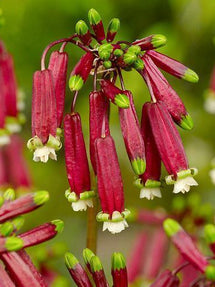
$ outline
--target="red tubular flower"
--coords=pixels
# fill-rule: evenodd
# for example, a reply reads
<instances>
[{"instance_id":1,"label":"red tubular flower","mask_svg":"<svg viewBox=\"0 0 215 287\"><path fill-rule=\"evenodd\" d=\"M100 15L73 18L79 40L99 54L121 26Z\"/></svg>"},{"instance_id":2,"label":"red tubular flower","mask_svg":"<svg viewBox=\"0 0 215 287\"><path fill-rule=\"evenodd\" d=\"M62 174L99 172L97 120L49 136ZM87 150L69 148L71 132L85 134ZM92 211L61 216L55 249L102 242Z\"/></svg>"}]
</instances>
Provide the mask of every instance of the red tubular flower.
<instances>
[{"instance_id":1,"label":"red tubular flower","mask_svg":"<svg viewBox=\"0 0 215 287\"><path fill-rule=\"evenodd\" d=\"M69 202L72 202L72 207L74 211L85 210L89 207L93 207L92 197L94 197L94 192L90 191L91 187L90 179L90 175L87 157L82 129L80 116L77 112L72 114L66 114L64 121L65 145L65 155L66 167L68 179L70 185L70 189L66 191L66 196Z\"/></svg>"},{"instance_id":2,"label":"red tubular flower","mask_svg":"<svg viewBox=\"0 0 215 287\"><path fill-rule=\"evenodd\" d=\"M98 42L102 42L105 38L104 26L103 25L101 17L98 12L94 9L90 9L88 13L88 18L91 26L95 33L96 39Z\"/></svg>"},{"instance_id":3,"label":"red tubular flower","mask_svg":"<svg viewBox=\"0 0 215 287\"><path fill-rule=\"evenodd\" d=\"M6 161L7 169L9 172L9 179L11 184L16 188L22 187L26 188L30 188L31 186L31 180L28 168L27 168L25 160L22 153L23 153L23 143L20 138L16 135L12 135L10 144L5 147L5 157Z\"/></svg>"},{"instance_id":4,"label":"red tubular flower","mask_svg":"<svg viewBox=\"0 0 215 287\"><path fill-rule=\"evenodd\" d=\"M120 20L117 18L113 18L110 22L108 26L107 36L106 37L107 42L112 42L114 39L119 29L120 25Z\"/></svg>"},{"instance_id":5,"label":"red tubular flower","mask_svg":"<svg viewBox=\"0 0 215 287\"><path fill-rule=\"evenodd\" d=\"M102 212L98 213L97 218L98 221L103 221L103 231L107 229L112 233L118 233L125 229L128 225L125 219L129 212L124 209L124 201L123 186L120 169L114 142L111 136L105 136L107 137L97 139L95 142L96 158L97 173L98 191L102 209Z\"/></svg>"},{"instance_id":6,"label":"red tubular flower","mask_svg":"<svg viewBox=\"0 0 215 287\"><path fill-rule=\"evenodd\" d=\"M95 147L95 140L100 137L101 137L102 133L102 129L104 121L105 121L105 135L110 135L109 126L108 116L109 112L109 103L106 98L102 92L103 91L95 91L90 93L89 100L90 114L89 114L90 136L90 154L91 162L95 173L96 175L96 168Z\"/></svg>"},{"instance_id":7,"label":"red tubular flower","mask_svg":"<svg viewBox=\"0 0 215 287\"><path fill-rule=\"evenodd\" d=\"M87 54L84 54L74 68L70 75L69 83L69 87L71 91L77 91L81 89L83 85L86 81L88 77L93 66L94 57L93 53L89 52L85 53Z\"/></svg>"},{"instance_id":8,"label":"red tubular flower","mask_svg":"<svg viewBox=\"0 0 215 287\"><path fill-rule=\"evenodd\" d=\"M33 79L33 87L32 110L32 133L33 137L28 142L28 148L34 151L34 155L33 160L37 162L38 161L47 162L49 158L56 160L57 158L54 150L58 150L61 148L61 144L57 135L57 118L56 101L54 89L54 84L51 70L44 70L42 71L35 71Z\"/></svg>"},{"instance_id":9,"label":"red tubular flower","mask_svg":"<svg viewBox=\"0 0 215 287\"><path fill-rule=\"evenodd\" d=\"M189 261L193 266L203 273L207 270L207 267L210 267L208 262L206 259L200 252L196 247L194 243L191 238L175 220L171 219L166 219L163 224L165 232L171 239L171 240L185 260Z\"/></svg>"},{"instance_id":10,"label":"red tubular flower","mask_svg":"<svg viewBox=\"0 0 215 287\"><path fill-rule=\"evenodd\" d=\"M119 113L121 128L128 156L131 162L132 167L135 173L135 174L140 175L144 173L146 167L145 160L145 148L143 138L141 133L140 128L135 109L133 99L133 97L130 91L123 91L124 94L129 98L130 104L129 108L125 109L120 108Z\"/></svg>"},{"instance_id":11,"label":"red tubular flower","mask_svg":"<svg viewBox=\"0 0 215 287\"><path fill-rule=\"evenodd\" d=\"M39 244L50 239L54 237L63 230L64 225L62 221L60 220L54 220L52 221L44 224L32 229L32 230L26 232L19 235L18 238L20 238L23 242L23 248L24 248Z\"/></svg>"},{"instance_id":12,"label":"red tubular flower","mask_svg":"<svg viewBox=\"0 0 215 287\"><path fill-rule=\"evenodd\" d=\"M167 171L171 175L166 178L166 184L174 184L174 188L173 193L177 193L181 192L184 193L190 191L190 186L194 186L198 185L193 176L197 173L196 169L189 169L187 160L186 156L180 136L169 114L167 109L164 104L160 103L152 103L147 105L148 115L153 134L161 159L165 166Z\"/></svg>"},{"instance_id":13,"label":"red tubular flower","mask_svg":"<svg viewBox=\"0 0 215 287\"><path fill-rule=\"evenodd\" d=\"M156 51L155 51L152 50L147 52L147 55L149 55L153 61L157 66L165 71L170 74L181 79L187 80L187 81L195 83L198 82L198 75L193 71L179 62L167 56Z\"/></svg>"},{"instance_id":14,"label":"red tubular flower","mask_svg":"<svg viewBox=\"0 0 215 287\"><path fill-rule=\"evenodd\" d=\"M114 253L112 257L112 272L113 283L113 287L128 287L128 282L126 265L124 257L121 253Z\"/></svg>"},{"instance_id":15,"label":"red tubular flower","mask_svg":"<svg viewBox=\"0 0 215 287\"><path fill-rule=\"evenodd\" d=\"M68 252L65 255L65 262L68 270L71 276L78 287L92 287L92 285L88 277L86 272L77 259L74 255Z\"/></svg>"},{"instance_id":16,"label":"red tubular flower","mask_svg":"<svg viewBox=\"0 0 215 287\"><path fill-rule=\"evenodd\" d=\"M140 198L143 198L152 199L155 197L161 197L160 187L161 185L160 181L161 169L161 161L160 156L157 149L152 132L150 124L147 110L147 106L151 104L146 102L143 106L142 111L141 128L143 139L145 144L146 164L146 169L143 175L140 176L139 180L136 181L136 185L140 187L141 189L140 194Z\"/></svg>"},{"instance_id":17,"label":"red tubular flower","mask_svg":"<svg viewBox=\"0 0 215 287\"><path fill-rule=\"evenodd\" d=\"M132 44L132 45L136 45L140 46L142 51L147 50L149 50L157 48L162 46L165 45L167 40L165 36L157 34L158 35L154 34L156 35L152 35L139 40L134 41Z\"/></svg>"},{"instance_id":18,"label":"red tubular flower","mask_svg":"<svg viewBox=\"0 0 215 287\"><path fill-rule=\"evenodd\" d=\"M154 278L156 278L159 272L162 268L164 262L166 258L165 257L167 250L168 244L168 240L165 233L162 228L158 228L153 235L148 251L148 259L145 265L144 271L144 275L147 279L151 280Z\"/></svg>"},{"instance_id":19,"label":"red tubular flower","mask_svg":"<svg viewBox=\"0 0 215 287\"><path fill-rule=\"evenodd\" d=\"M137 235L137 237L135 240L134 246L132 248L131 254L128 260L127 260L128 280L129 284L131 284L135 282L141 274L142 269L147 249L147 244L149 237L148 238L148 233L144 231Z\"/></svg>"},{"instance_id":20,"label":"red tubular flower","mask_svg":"<svg viewBox=\"0 0 215 287\"><path fill-rule=\"evenodd\" d=\"M81 41L84 45L89 46L92 40L92 38L88 27L86 23L82 20L81 20L77 22L75 29L78 36Z\"/></svg>"},{"instance_id":21,"label":"red tubular flower","mask_svg":"<svg viewBox=\"0 0 215 287\"><path fill-rule=\"evenodd\" d=\"M164 270L157 278L155 281L151 286L152 287L178 287L180 283L180 282L177 276L172 273L172 272L168 270Z\"/></svg>"},{"instance_id":22,"label":"red tubular flower","mask_svg":"<svg viewBox=\"0 0 215 287\"><path fill-rule=\"evenodd\" d=\"M151 85L156 100L161 101L165 103L167 107L169 112L173 118L175 122L183 128L188 130L192 129L193 125L192 118L188 113L183 103L177 94L172 88L168 82L156 66L149 56L145 54L142 59L143 59L145 64L144 69L141 73L145 80L148 86Z\"/></svg>"},{"instance_id":23,"label":"red tubular flower","mask_svg":"<svg viewBox=\"0 0 215 287\"><path fill-rule=\"evenodd\" d=\"M15 287L15 286L8 274L2 265L0 265L0 286L5 287Z\"/></svg>"},{"instance_id":24,"label":"red tubular flower","mask_svg":"<svg viewBox=\"0 0 215 287\"><path fill-rule=\"evenodd\" d=\"M5 253L1 254L1 259L4 263L8 271L10 276L12 279L16 284L16 286L20 287L27 286L42 287L46 287L46 285L42 277L36 269L27 254L23 251L18 251L20 252L15 252Z\"/></svg>"},{"instance_id":25,"label":"red tubular flower","mask_svg":"<svg viewBox=\"0 0 215 287\"><path fill-rule=\"evenodd\" d=\"M60 127L62 122L64 109L64 105L66 88L67 71L68 61L68 54L65 52L53 51L50 57L49 65L48 69L52 71L53 79L54 83L54 87L56 99L57 119L57 126Z\"/></svg>"},{"instance_id":26,"label":"red tubular flower","mask_svg":"<svg viewBox=\"0 0 215 287\"><path fill-rule=\"evenodd\" d=\"M96 287L109 287L109 285L106 279L102 264L99 258L100 257L94 256L91 258L90 265L91 273L93 277L93 279L95 283Z\"/></svg>"},{"instance_id":27,"label":"red tubular flower","mask_svg":"<svg viewBox=\"0 0 215 287\"><path fill-rule=\"evenodd\" d=\"M107 98L111 100L111 102L117 105L118 107L123 108L128 108L130 104L129 101L129 99L125 93L114 85L113 83L107 80L102 79L100 82L101 87L104 94Z\"/></svg>"},{"instance_id":28,"label":"red tubular flower","mask_svg":"<svg viewBox=\"0 0 215 287\"><path fill-rule=\"evenodd\" d=\"M7 202L7 204L4 204L0 209L0 223L2 223L19 215L24 214L36 209L42 205L49 199L49 195L47 191L37 191L39 192L32 193L25 196L19 198L13 201Z\"/></svg>"}]
</instances>

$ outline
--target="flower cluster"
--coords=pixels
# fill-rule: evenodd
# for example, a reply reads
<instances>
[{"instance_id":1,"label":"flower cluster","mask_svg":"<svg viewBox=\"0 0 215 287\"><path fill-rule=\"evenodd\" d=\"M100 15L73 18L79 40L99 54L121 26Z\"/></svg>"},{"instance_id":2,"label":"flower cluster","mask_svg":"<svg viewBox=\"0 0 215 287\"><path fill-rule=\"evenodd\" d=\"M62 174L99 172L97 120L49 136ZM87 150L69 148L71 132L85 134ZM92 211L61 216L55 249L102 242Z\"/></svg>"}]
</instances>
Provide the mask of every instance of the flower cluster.
<instances>
[{"instance_id":1,"label":"flower cluster","mask_svg":"<svg viewBox=\"0 0 215 287\"><path fill-rule=\"evenodd\" d=\"M46 241L56 236L63 228L63 222L60 220L56 220L43 224L21 234L17 234L17 232L22 226L24 222L22 215L32 211L40 207L49 199L49 195L47 191L40 191L28 194L17 199L15 199L15 191L12 189L7 189L0 198L0 259L2 264L0 264L0 285L3 286L22 286L46 286L43 278L34 265L25 250L25 248L36 245Z\"/></svg>"},{"instance_id":2,"label":"flower cluster","mask_svg":"<svg viewBox=\"0 0 215 287\"><path fill-rule=\"evenodd\" d=\"M192 129L193 125L192 119L180 98L167 81L159 69L160 68L176 77L192 82L198 82L198 77L196 73L175 60L154 50L166 43L166 38L162 35L154 35L132 42L123 41L113 42L120 25L119 19L115 18L111 20L106 33L100 16L96 10L91 9L88 14L89 22L93 32L90 31L86 23L80 19L76 25L76 33L70 37L53 42L45 50L42 56L40 71L36 71L33 78L32 119L32 137L28 142L28 148L34 152L33 161L47 162L49 158L56 160L57 156L55 152L61 148L60 135L61 137L62 120L63 124L65 143L65 157L67 174L70 187L66 192L66 196L74 211L83 210L93 206L93 199L95 192L91 186L89 166L82 128L81 117L75 109L76 101L80 91L90 74L93 75L93 91L89 94L90 158L94 172L97 177L98 193L100 200L102 211L98 213L97 220L103 222L103 230L107 229L112 233L120 232L128 226L126 220L129 211L125 209L122 178L114 141L111 135L109 124L109 111L112 103L118 108L121 130L129 160L137 179L134 183L141 189L139 197L150 199L161 196L160 188L161 164L162 161L169 175L165 178L167 184L174 184L173 193L184 193L189 191L191 186L196 186L197 184L193 177L197 172L195 168L190 169L179 133L176 128L175 123L186 130ZM151 95L151 101L143 105L141 124L139 122L135 108L131 91L125 89L122 70L129 71L135 69L144 79ZM66 114L63 121L65 93L67 77L68 54L64 49L68 43L75 44L85 52L70 74L69 81L69 88L74 94L71 106L71 113ZM60 49L51 53L48 68L46 68L45 61L48 50L59 43L63 43ZM116 81L119 77L121 87L116 86Z\"/></svg>"},{"instance_id":3,"label":"flower cluster","mask_svg":"<svg viewBox=\"0 0 215 287\"><path fill-rule=\"evenodd\" d=\"M125 260L121 253L114 253L112 256L112 267L111 272L113 284L109 285L105 275L101 261L98 256L97 256L89 249L83 249L83 255L84 261L88 270L87 273L78 260L73 254L69 252L65 254L65 262L68 270L76 285L76 286L81 287L83 286L90 287L94 286L99 287L106 287L110 286L117 287L127 287L128 285L127 272Z\"/></svg>"}]
</instances>

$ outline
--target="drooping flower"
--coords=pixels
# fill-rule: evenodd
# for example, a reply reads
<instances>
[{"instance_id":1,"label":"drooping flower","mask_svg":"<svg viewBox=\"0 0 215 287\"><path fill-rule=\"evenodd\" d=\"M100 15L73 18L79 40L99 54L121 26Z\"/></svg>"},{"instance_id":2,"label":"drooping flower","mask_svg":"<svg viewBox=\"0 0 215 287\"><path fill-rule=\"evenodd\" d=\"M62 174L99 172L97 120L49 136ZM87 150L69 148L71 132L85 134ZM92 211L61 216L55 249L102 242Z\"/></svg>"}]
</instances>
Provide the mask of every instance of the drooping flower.
<instances>
[{"instance_id":1,"label":"drooping flower","mask_svg":"<svg viewBox=\"0 0 215 287\"><path fill-rule=\"evenodd\" d=\"M166 184L174 184L174 188L173 193L177 193L181 192L184 193L189 191L191 186L195 186L198 185L193 176L197 173L197 169L189 168L188 163L181 139L179 134L169 114L167 109L164 104L156 102L158 103L152 103L147 105L148 115L154 139L162 161L164 164L166 169L169 174L166 178Z\"/></svg>"},{"instance_id":2,"label":"drooping flower","mask_svg":"<svg viewBox=\"0 0 215 287\"><path fill-rule=\"evenodd\" d=\"M154 34L156 35L152 35L139 40L135 40L132 44L132 45L136 45L140 46L140 47L142 51L154 49L158 48L164 45L165 45L167 40L165 36L160 34Z\"/></svg>"},{"instance_id":3,"label":"drooping flower","mask_svg":"<svg viewBox=\"0 0 215 287\"><path fill-rule=\"evenodd\" d=\"M125 109L119 108L119 115L121 127L127 153L133 169L136 175L140 175L144 173L146 167L145 160L145 150L144 141L141 133L140 128L135 109L133 99L133 97L130 91L123 91L123 92L128 98L130 103L129 108Z\"/></svg>"},{"instance_id":4,"label":"drooping flower","mask_svg":"<svg viewBox=\"0 0 215 287\"><path fill-rule=\"evenodd\" d=\"M94 91L90 93L89 100L89 105L90 111L89 115L90 137L90 154L91 162L95 173L96 175L96 165L95 144L95 140L100 137L101 138L103 125L105 125L105 131L104 131L106 135L110 135L108 117L109 119L109 102L104 95L102 91Z\"/></svg>"},{"instance_id":5,"label":"drooping flower","mask_svg":"<svg viewBox=\"0 0 215 287\"><path fill-rule=\"evenodd\" d=\"M51 70L53 78L55 95L56 99L57 120L57 127L60 128L62 123L64 108L65 95L66 89L67 72L68 60L68 54L65 52L55 51L51 53L48 69Z\"/></svg>"},{"instance_id":6,"label":"drooping flower","mask_svg":"<svg viewBox=\"0 0 215 287\"><path fill-rule=\"evenodd\" d=\"M50 158L57 161L57 157L55 152L61 148L61 143L57 134L57 117L56 102L52 72L46 69L47 70L38 71L34 73L33 82L32 114L32 137L27 143L28 148L34 152L33 160L37 162L40 161L45 163Z\"/></svg>"},{"instance_id":7,"label":"drooping flower","mask_svg":"<svg viewBox=\"0 0 215 287\"><path fill-rule=\"evenodd\" d=\"M71 114L67 114L65 117L64 122L65 146L65 156L67 175L70 187L66 192L65 195L68 201L72 203L72 207L74 211L85 210L89 207L93 207L93 203L92 199L94 196L94 191L91 190L90 175L87 156L86 152L81 123L81 119L78 113Z\"/></svg>"},{"instance_id":8,"label":"drooping flower","mask_svg":"<svg viewBox=\"0 0 215 287\"><path fill-rule=\"evenodd\" d=\"M125 229L128 225L126 221L126 218L129 212L129 211L124 208L124 201L123 186L120 169L117 156L114 142L111 136L103 136L105 137L98 138L95 143L96 157L97 178L98 186L98 190L102 211L97 214L97 220L103 222L103 231L108 230L112 233L118 233Z\"/></svg>"},{"instance_id":9,"label":"drooping flower","mask_svg":"<svg viewBox=\"0 0 215 287\"><path fill-rule=\"evenodd\" d=\"M160 156L155 143L150 124L147 109L147 105L150 103L145 103L143 106L142 110L141 129L145 145L146 163L146 169L143 175L142 174L136 182L136 185L140 187L141 189L140 194L140 198L154 199L152 198L157 197L161 197L160 187L161 185L160 181L161 169L161 161Z\"/></svg>"}]
</instances>

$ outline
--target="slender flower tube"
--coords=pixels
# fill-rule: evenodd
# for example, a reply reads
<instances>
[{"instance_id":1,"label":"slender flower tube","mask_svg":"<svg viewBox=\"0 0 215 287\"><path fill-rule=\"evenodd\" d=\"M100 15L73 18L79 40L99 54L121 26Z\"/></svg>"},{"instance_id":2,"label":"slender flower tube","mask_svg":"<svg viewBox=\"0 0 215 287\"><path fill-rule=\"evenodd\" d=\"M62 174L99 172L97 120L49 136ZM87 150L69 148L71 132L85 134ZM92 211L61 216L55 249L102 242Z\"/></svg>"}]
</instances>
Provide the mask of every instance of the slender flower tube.
<instances>
[{"instance_id":1,"label":"slender flower tube","mask_svg":"<svg viewBox=\"0 0 215 287\"><path fill-rule=\"evenodd\" d=\"M105 38L104 26L103 25L101 17L98 12L94 9L90 9L88 13L88 17L90 24L92 28L95 33L96 39L98 42L102 42Z\"/></svg>"},{"instance_id":2,"label":"slender flower tube","mask_svg":"<svg viewBox=\"0 0 215 287\"><path fill-rule=\"evenodd\" d=\"M18 135L12 135L11 138L10 144L7 145L4 150L5 154L6 165L9 175L9 179L11 184L16 188L22 187L26 188L30 188L32 184L28 168L27 168L25 160L23 154L23 143L21 139Z\"/></svg>"},{"instance_id":3,"label":"slender flower tube","mask_svg":"<svg viewBox=\"0 0 215 287\"><path fill-rule=\"evenodd\" d=\"M145 264L144 272L144 276L148 279L151 280L157 277L158 274L161 269L166 258L166 254L168 245L168 240L165 233L162 228L158 228L153 235L150 244L148 251L148 259Z\"/></svg>"},{"instance_id":4,"label":"slender flower tube","mask_svg":"<svg viewBox=\"0 0 215 287\"><path fill-rule=\"evenodd\" d=\"M101 137L102 133L103 122L105 122L105 135L110 135L109 126L109 119L108 121L109 113L109 102L101 91L94 91L90 93L89 100L90 113L89 114L90 136L90 154L91 162L95 173L96 175L96 168L95 147L95 140L100 137Z\"/></svg>"},{"instance_id":5,"label":"slender flower tube","mask_svg":"<svg viewBox=\"0 0 215 287\"><path fill-rule=\"evenodd\" d=\"M113 18L110 22L108 26L108 29L106 38L107 42L112 42L114 39L120 27L120 20L117 18Z\"/></svg>"},{"instance_id":6,"label":"slender flower tube","mask_svg":"<svg viewBox=\"0 0 215 287\"><path fill-rule=\"evenodd\" d=\"M0 286L5 287L15 287L15 286L8 274L3 266L4 265L0 265Z\"/></svg>"},{"instance_id":7,"label":"slender flower tube","mask_svg":"<svg viewBox=\"0 0 215 287\"><path fill-rule=\"evenodd\" d=\"M132 44L132 45L136 45L140 46L142 51L147 50L155 49L160 47L166 44L167 40L165 36L164 35L156 34L154 35L152 35L139 40L134 41Z\"/></svg>"},{"instance_id":8,"label":"slender flower tube","mask_svg":"<svg viewBox=\"0 0 215 287\"><path fill-rule=\"evenodd\" d=\"M146 169L143 175L134 183L141 188L140 193L140 198L154 199L154 197L161 197L161 193L160 189L161 183L160 184L161 166L161 161L159 153L156 146L149 121L148 108L150 105L150 103L144 103L142 110L141 128L143 139L145 144L146 164Z\"/></svg>"},{"instance_id":9,"label":"slender flower tube","mask_svg":"<svg viewBox=\"0 0 215 287\"><path fill-rule=\"evenodd\" d=\"M209 264L205 257L204 257L196 247L190 236L188 235L178 223L178 222L172 219L166 219L163 224L164 229L166 233L171 239L171 240L185 260L189 261L191 264L201 272L204 273L209 266Z\"/></svg>"},{"instance_id":10,"label":"slender flower tube","mask_svg":"<svg viewBox=\"0 0 215 287\"><path fill-rule=\"evenodd\" d=\"M68 252L65 255L65 263L70 274L74 281L78 287L92 287L92 285L88 277L86 272L77 259L74 255Z\"/></svg>"},{"instance_id":11,"label":"slender flower tube","mask_svg":"<svg viewBox=\"0 0 215 287\"><path fill-rule=\"evenodd\" d=\"M102 212L99 212L97 216L97 221L103 221L103 231L108 230L112 233L118 233L125 229L128 225L125 219L130 212L124 208L124 201L123 186L121 174L116 151L114 142L111 136L107 136L103 138L98 138L95 142L97 174L98 190L100 200L102 209Z\"/></svg>"},{"instance_id":12,"label":"slender flower tube","mask_svg":"<svg viewBox=\"0 0 215 287\"><path fill-rule=\"evenodd\" d=\"M128 282L126 265L124 257L121 253L114 253L112 257L112 272L113 283L113 287L128 287Z\"/></svg>"},{"instance_id":13,"label":"slender flower tube","mask_svg":"<svg viewBox=\"0 0 215 287\"><path fill-rule=\"evenodd\" d=\"M121 127L122 132L128 156L131 162L132 167L135 173L135 174L140 175L144 173L146 167L145 160L145 148L143 139L140 128L135 109L133 99L133 97L130 91L123 91L123 92L129 99L130 103L129 108L125 109L119 108L119 115Z\"/></svg>"},{"instance_id":14,"label":"slender flower tube","mask_svg":"<svg viewBox=\"0 0 215 287\"><path fill-rule=\"evenodd\" d=\"M189 130L193 128L193 122L191 117L188 113L183 103L180 98L177 94L172 88L168 82L156 66L149 56L145 54L142 59L143 59L145 64L144 69L141 73L146 82L148 86L151 85L156 100L161 101L165 103L169 112L177 124L184 129Z\"/></svg>"},{"instance_id":15,"label":"slender flower tube","mask_svg":"<svg viewBox=\"0 0 215 287\"><path fill-rule=\"evenodd\" d=\"M174 184L173 193L177 193L181 192L184 193L189 191L191 186L198 186L197 182L195 181L193 177L197 172L197 169L189 168L186 156L180 136L169 114L167 109L163 103L155 103L148 104L148 113L153 135L162 161L164 164L169 175L166 178L166 184Z\"/></svg>"},{"instance_id":16,"label":"slender flower tube","mask_svg":"<svg viewBox=\"0 0 215 287\"><path fill-rule=\"evenodd\" d=\"M49 65L48 69L52 71L54 86L56 100L57 118L57 127L61 127L62 120L63 118L64 106L65 98L66 86L67 74L68 58L68 54L65 52L53 51L50 57Z\"/></svg>"},{"instance_id":17,"label":"slender flower tube","mask_svg":"<svg viewBox=\"0 0 215 287\"><path fill-rule=\"evenodd\" d=\"M17 86L15 72L13 59L12 55L11 55L5 51L4 51L0 58L1 75L2 79L2 86L3 84L2 90L5 94L4 95L5 104L6 118L6 127L9 131L11 133L15 133L20 131L21 127L17 117L18 116L17 103Z\"/></svg>"},{"instance_id":18,"label":"slender flower tube","mask_svg":"<svg viewBox=\"0 0 215 287\"><path fill-rule=\"evenodd\" d=\"M79 38L84 45L89 46L92 40L92 38L88 27L86 23L82 20L78 21L75 27L76 32Z\"/></svg>"},{"instance_id":19,"label":"slender flower tube","mask_svg":"<svg viewBox=\"0 0 215 287\"><path fill-rule=\"evenodd\" d=\"M93 53L89 52L85 53L87 54L84 54L74 68L70 75L69 83L69 87L71 91L76 91L80 90L86 81L88 77L93 66L94 57Z\"/></svg>"},{"instance_id":20,"label":"slender flower tube","mask_svg":"<svg viewBox=\"0 0 215 287\"><path fill-rule=\"evenodd\" d=\"M30 265L29 262L30 260L27 254L24 254L22 250L18 252L14 252L6 253L1 254L1 259L4 263L12 279L16 284L16 286L21 287L25 286L40 287L46 287L46 285L42 277L33 265L32 262Z\"/></svg>"},{"instance_id":21,"label":"slender flower tube","mask_svg":"<svg viewBox=\"0 0 215 287\"><path fill-rule=\"evenodd\" d=\"M156 279L154 282L151 286L152 287L178 287L180 283L179 278L170 271L168 270L164 270Z\"/></svg>"},{"instance_id":22,"label":"slender flower tube","mask_svg":"<svg viewBox=\"0 0 215 287\"><path fill-rule=\"evenodd\" d=\"M23 245L22 248L24 248L39 244L48 240L54 237L59 233L62 232L64 225L63 221L59 220L54 220L52 221L44 224L32 229L32 230L26 232L19 235L18 238L19 238L23 241Z\"/></svg>"},{"instance_id":23,"label":"slender flower tube","mask_svg":"<svg viewBox=\"0 0 215 287\"><path fill-rule=\"evenodd\" d=\"M99 258L100 257L94 256L91 258L90 265L91 269L94 282L95 282L96 287L108 287L109 285L106 279L102 264Z\"/></svg>"},{"instance_id":24,"label":"slender flower tube","mask_svg":"<svg viewBox=\"0 0 215 287\"><path fill-rule=\"evenodd\" d=\"M114 85L114 84L107 80L102 79L100 82L101 87L104 94L107 98L111 100L111 102L121 108L128 108L130 104L129 101L129 99L125 93Z\"/></svg>"},{"instance_id":25,"label":"slender flower tube","mask_svg":"<svg viewBox=\"0 0 215 287\"><path fill-rule=\"evenodd\" d=\"M54 84L51 70L44 70L42 71L35 71L33 78L33 87L32 110L32 133L33 137L29 140L27 144L28 148L34 152L33 160L37 162L39 161L43 162L47 162L49 158L57 160L56 156L55 151L61 149L61 143L57 135L57 118L56 101L54 89Z\"/></svg>"},{"instance_id":26,"label":"slender flower tube","mask_svg":"<svg viewBox=\"0 0 215 287\"><path fill-rule=\"evenodd\" d=\"M92 197L94 197L94 191L91 191L90 175L88 162L82 130L80 114L76 113L71 114L67 114L65 117L64 122L65 146L65 156L67 175L70 187L66 192L65 195L68 201L72 203L72 207L74 211L79 211L85 210L89 207L93 207Z\"/></svg>"},{"instance_id":27,"label":"slender flower tube","mask_svg":"<svg viewBox=\"0 0 215 287\"><path fill-rule=\"evenodd\" d=\"M128 280L129 284L131 284L135 282L141 274L142 269L144 261L144 257L145 258L148 245L147 244L149 237L148 238L148 233L145 231L144 231L139 234L138 234L133 246L132 247L131 253L129 259L127 260Z\"/></svg>"},{"instance_id":28,"label":"slender flower tube","mask_svg":"<svg viewBox=\"0 0 215 287\"><path fill-rule=\"evenodd\" d=\"M189 82L195 83L198 82L199 78L197 74L192 70L185 66L179 62L163 54L156 51L150 50L152 51L147 51L147 55L151 56L150 57L157 66L165 71L170 74L181 79L183 79Z\"/></svg>"},{"instance_id":29,"label":"slender flower tube","mask_svg":"<svg viewBox=\"0 0 215 287\"><path fill-rule=\"evenodd\" d=\"M25 196L19 198L13 201L8 202L8 203L3 205L0 209L0 223L2 223L6 221L19 215L24 214L36 209L48 201L49 197L49 193L46 191L37 191L39 192L32 193Z\"/></svg>"}]
</instances>

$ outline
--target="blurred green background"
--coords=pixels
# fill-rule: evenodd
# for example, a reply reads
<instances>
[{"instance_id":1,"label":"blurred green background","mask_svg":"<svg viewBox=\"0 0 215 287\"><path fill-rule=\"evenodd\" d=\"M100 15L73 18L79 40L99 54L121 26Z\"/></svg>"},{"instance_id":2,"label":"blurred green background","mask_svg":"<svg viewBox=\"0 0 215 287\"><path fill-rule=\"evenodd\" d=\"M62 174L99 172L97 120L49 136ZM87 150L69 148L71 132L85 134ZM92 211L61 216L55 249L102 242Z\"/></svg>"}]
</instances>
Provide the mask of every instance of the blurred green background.
<instances>
[{"instance_id":1,"label":"blurred green background","mask_svg":"<svg viewBox=\"0 0 215 287\"><path fill-rule=\"evenodd\" d=\"M203 109L203 91L208 87L210 74L215 62L215 47L212 40L215 35L215 0L152 0L148 1L134 0L105 0L101 1L91 0L59 0L21 0L5 0L0 2L6 22L0 33L8 48L14 57L19 87L24 90L26 97L26 111L27 121L22 133L26 142L30 135L30 125L32 76L34 71L40 68L40 58L43 50L47 44L57 39L67 37L73 33L75 24L80 19L87 20L87 13L90 8L95 8L102 15L105 26L113 16L121 19L121 28L117 39L131 41L155 33L164 34L168 40L167 45L159 50L181 61L199 74L200 80L198 84L190 84L167 76L171 84L182 98L194 120L195 126L192 132L180 131L190 162L190 166L199 168L199 174L197 178L200 186L194 189L202 195L202 201L208 201L215 202L214 189L208 175L211 160L215 153L215 127L214 116L206 113ZM65 173L63 149L58 154L58 162L49 161L47 164L33 163L31 154L26 150L26 156L31 170L35 185L39 189L47 189L51 196L49 203L44 207L27 217L26 228L57 218L65 220L65 231L55 240L66 241L69 250L79 256L85 245L86 223L86 214L77 214L73 212L64 197L64 192L68 185ZM119 129L117 109L113 106L111 116L111 130L116 142L125 188L126 206L152 207L163 206L168 208L173 195L169 189L163 190L163 199L150 202L138 199L140 193L133 185L133 174L125 150ZM133 226L115 237L101 231L101 225L99 225L99 240L98 253L108 262L113 251L123 251L126 255L137 227ZM140 76L133 72L129 73L125 72L126 88L133 91L139 117L142 105L148 98L148 92ZM77 102L77 110L81 113L86 142L88 146L88 95L93 86L90 78L87 85L81 92ZM69 71L73 67L81 53L76 47L68 45L67 50L70 56ZM71 102L72 95L67 90L66 105L68 110ZM66 273L62 259L59 264L61 271Z\"/></svg>"}]
</instances>

